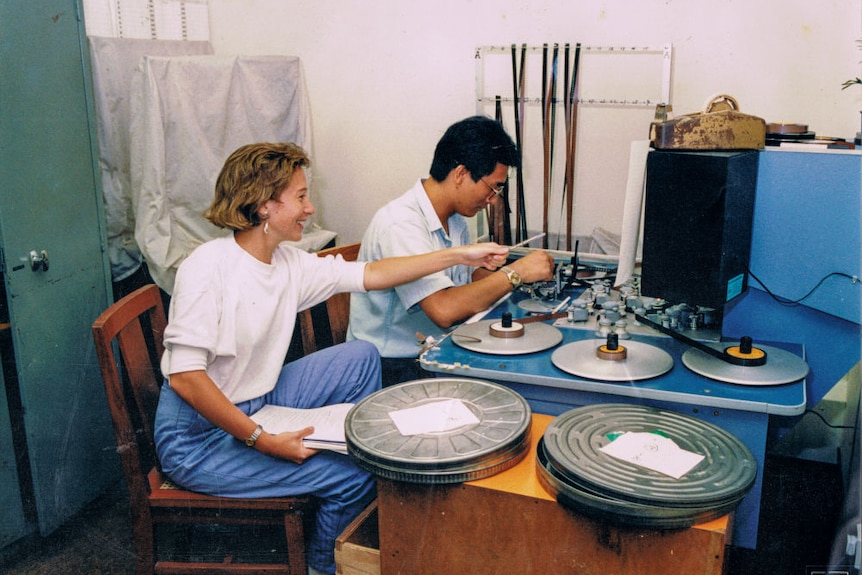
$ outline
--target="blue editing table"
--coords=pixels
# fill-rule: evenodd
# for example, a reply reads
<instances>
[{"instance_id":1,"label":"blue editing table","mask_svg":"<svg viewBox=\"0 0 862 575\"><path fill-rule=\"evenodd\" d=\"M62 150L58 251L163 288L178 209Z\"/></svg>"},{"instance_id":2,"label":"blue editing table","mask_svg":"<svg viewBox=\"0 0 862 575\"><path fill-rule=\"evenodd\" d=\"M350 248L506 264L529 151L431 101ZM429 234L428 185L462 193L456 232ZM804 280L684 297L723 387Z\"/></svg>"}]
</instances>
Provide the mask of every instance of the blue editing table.
<instances>
[{"instance_id":1,"label":"blue editing table","mask_svg":"<svg viewBox=\"0 0 862 575\"><path fill-rule=\"evenodd\" d=\"M522 355L499 355L478 353L459 346L449 337L424 353L420 359L424 369L441 375L473 377L498 382L520 393L537 413L558 415L575 407L603 403L625 402L664 408L691 415L712 423L735 435L751 450L759 465L756 484L737 509L734 522L733 545L756 548L763 473L770 419L776 416L797 416L806 409L806 386L804 380L777 386L745 386L719 382L694 373L682 364L682 354L688 349L684 344L666 336L632 334L632 340L649 344L664 350L673 358L673 367L666 374L650 379L631 382L606 382L575 377L556 367L551 360L553 350L570 343L591 338L600 344L593 331L563 326L566 320L558 320L563 337L562 342L548 350ZM500 304L487 315L486 319L499 318L507 310L516 318L528 315L517 306L516 296ZM765 342L761 343L804 357L805 347L802 343Z\"/></svg>"}]
</instances>

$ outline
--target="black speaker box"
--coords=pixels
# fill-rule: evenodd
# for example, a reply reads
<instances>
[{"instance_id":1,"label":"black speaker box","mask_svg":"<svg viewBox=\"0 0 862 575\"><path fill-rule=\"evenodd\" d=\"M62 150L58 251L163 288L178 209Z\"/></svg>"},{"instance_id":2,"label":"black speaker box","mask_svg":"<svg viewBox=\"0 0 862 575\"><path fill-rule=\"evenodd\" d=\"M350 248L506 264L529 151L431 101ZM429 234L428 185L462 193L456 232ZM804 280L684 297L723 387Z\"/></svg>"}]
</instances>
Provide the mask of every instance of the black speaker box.
<instances>
[{"instance_id":1,"label":"black speaker box","mask_svg":"<svg viewBox=\"0 0 862 575\"><path fill-rule=\"evenodd\" d=\"M649 152L647 160L641 290L644 296L662 298L672 303L684 303L719 309L726 303L745 292L747 288L758 158L757 151L717 152L654 151Z\"/></svg>"}]
</instances>

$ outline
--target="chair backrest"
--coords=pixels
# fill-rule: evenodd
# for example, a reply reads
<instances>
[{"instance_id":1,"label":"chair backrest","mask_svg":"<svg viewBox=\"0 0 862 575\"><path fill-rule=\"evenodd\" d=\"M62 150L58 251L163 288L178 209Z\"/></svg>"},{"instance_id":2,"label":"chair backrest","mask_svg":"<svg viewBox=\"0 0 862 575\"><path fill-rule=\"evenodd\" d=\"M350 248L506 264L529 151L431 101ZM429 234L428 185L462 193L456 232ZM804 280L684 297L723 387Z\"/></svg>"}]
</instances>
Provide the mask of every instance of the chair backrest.
<instances>
[{"instance_id":1,"label":"chair backrest","mask_svg":"<svg viewBox=\"0 0 862 575\"><path fill-rule=\"evenodd\" d=\"M157 464L153 436L153 426L162 378L157 364L164 350L163 341L166 319L160 289L154 284L148 284L120 299L101 314L92 325L93 336L112 418L120 457L129 492L133 502L144 503L149 491L146 475ZM119 358L115 354L114 341L119 351Z\"/></svg>"},{"instance_id":2,"label":"chair backrest","mask_svg":"<svg viewBox=\"0 0 862 575\"><path fill-rule=\"evenodd\" d=\"M308 354L330 345L336 345L345 342L349 318L350 295L346 293L340 293L332 296L325 302L307 310L300 312L299 321L302 341L303 353ZM360 243L352 243L339 246L319 251L317 255L323 257L330 255L341 255L346 261L353 261L357 260L360 247Z\"/></svg>"}]
</instances>

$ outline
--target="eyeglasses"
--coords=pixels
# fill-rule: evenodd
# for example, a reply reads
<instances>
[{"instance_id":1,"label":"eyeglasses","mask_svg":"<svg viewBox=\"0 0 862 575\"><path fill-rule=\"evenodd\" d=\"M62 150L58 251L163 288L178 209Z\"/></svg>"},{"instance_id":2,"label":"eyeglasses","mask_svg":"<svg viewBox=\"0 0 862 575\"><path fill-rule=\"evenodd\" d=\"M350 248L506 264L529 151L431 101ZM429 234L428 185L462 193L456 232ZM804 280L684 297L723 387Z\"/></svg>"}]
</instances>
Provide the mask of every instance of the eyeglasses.
<instances>
[{"instance_id":1,"label":"eyeglasses","mask_svg":"<svg viewBox=\"0 0 862 575\"><path fill-rule=\"evenodd\" d=\"M497 187L495 187L490 184L482 177L480 179L489 189L492 193L487 197L488 201L492 201L495 198L501 195L505 189L506 183L503 184Z\"/></svg>"}]
</instances>

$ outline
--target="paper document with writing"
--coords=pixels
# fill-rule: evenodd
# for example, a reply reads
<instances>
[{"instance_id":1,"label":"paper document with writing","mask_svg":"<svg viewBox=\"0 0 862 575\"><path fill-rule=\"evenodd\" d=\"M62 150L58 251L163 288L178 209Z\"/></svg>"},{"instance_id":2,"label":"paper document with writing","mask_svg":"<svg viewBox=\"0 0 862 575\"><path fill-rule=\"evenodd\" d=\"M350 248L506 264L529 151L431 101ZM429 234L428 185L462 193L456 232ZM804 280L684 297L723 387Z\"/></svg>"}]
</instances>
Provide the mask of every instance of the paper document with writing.
<instances>
[{"instance_id":1,"label":"paper document with writing","mask_svg":"<svg viewBox=\"0 0 862 575\"><path fill-rule=\"evenodd\" d=\"M656 433L646 432L628 432L621 435L603 447L601 451L621 460L679 479L691 470L702 460L705 456L681 449L673 440Z\"/></svg>"},{"instance_id":2,"label":"paper document with writing","mask_svg":"<svg viewBox=\"0 0 862 575\"><path fill-rule=\"evenodd\" d=\"M469 424L478 424L479 420L470 409L457 399L443 399L445 400L431 402L415 407L389 412L389 416L393 421L401 434L407 436L428 433L448 431Z\"/></svg>"},{"instance_id":3,"label":"paper document with writing","mask_svg":"<svg viewBox=\"0 0 862 575\"><path fill-rule=\"evenodd\" d=\"M312 425L315 429L314 432L303 440L304 445L309 448L330 450L346 454L347 452L344 425L348 413L354 405L350 403L342 403L310 409L304 409L272 405L266 405L251 416L252 420L261 425L269 433L277 434L287 431L296 431Z\"/></svg>"}]
</instances>

